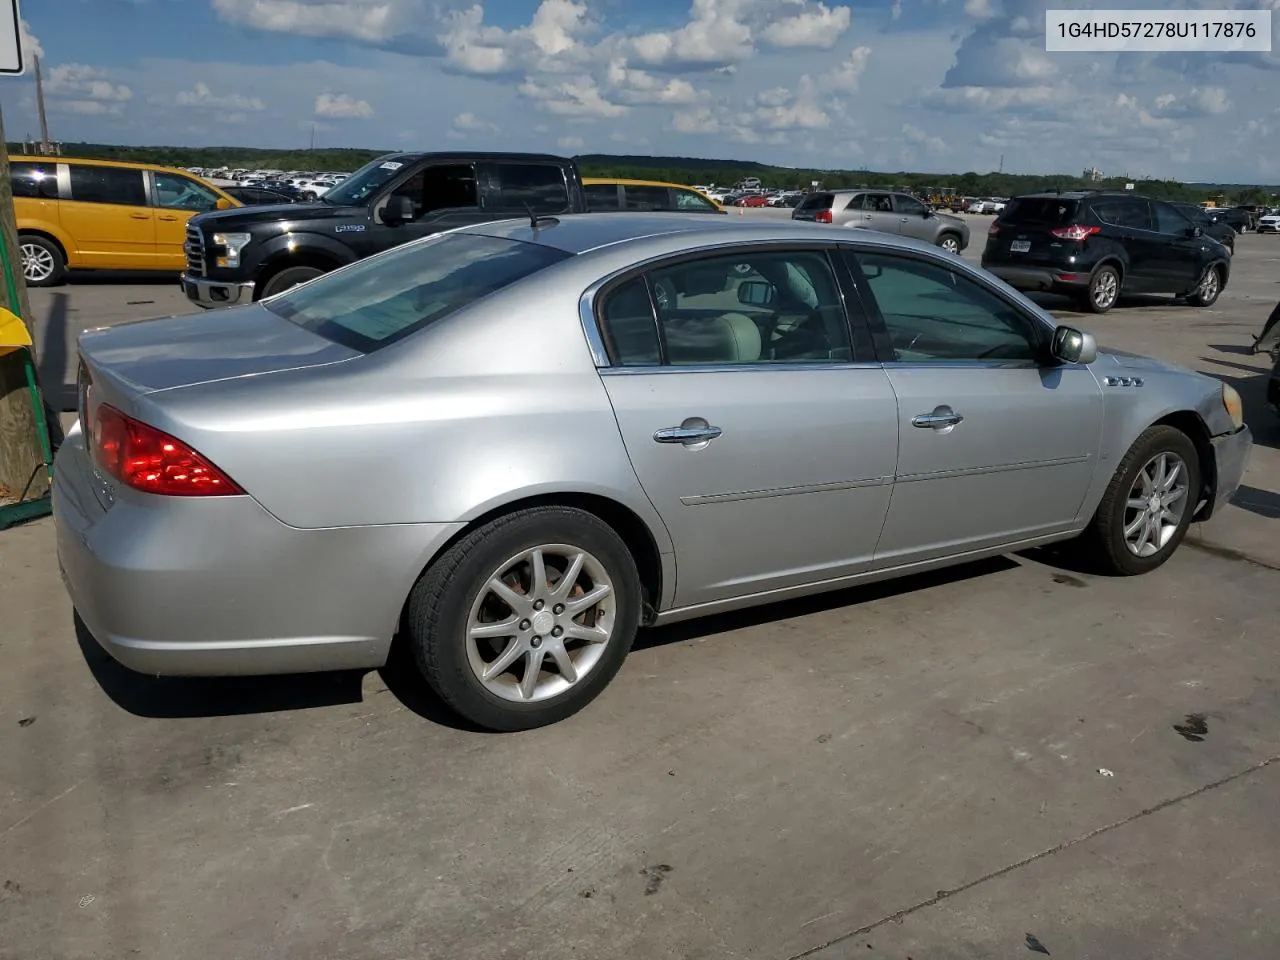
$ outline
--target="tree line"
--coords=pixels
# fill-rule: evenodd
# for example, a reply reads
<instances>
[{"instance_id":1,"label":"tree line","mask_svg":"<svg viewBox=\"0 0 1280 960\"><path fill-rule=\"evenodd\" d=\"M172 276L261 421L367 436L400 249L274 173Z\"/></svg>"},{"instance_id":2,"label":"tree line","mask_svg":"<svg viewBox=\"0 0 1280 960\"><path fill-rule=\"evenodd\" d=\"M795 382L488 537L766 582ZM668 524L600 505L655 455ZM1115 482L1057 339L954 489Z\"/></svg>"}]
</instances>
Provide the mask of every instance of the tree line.
<instances>
[{"instance_id":1,"label":"tree line","mask_svg":"<svg viewBox=\"0 0 1280 960\"><path fill-rule=\"evenodd\" d=\"M1266 204L1277 199L1277 186L1199 183L1159 180L1135 181L1116 176L1098 181L1065 174L1021 174L968 172L959 174L782 168L754 162L678 157L619 156L594 154L577 157L583 176L662 180L676 183L730 186L748 177L758 177L765 186L805 190L815 181L830 189L858 187L903 189L918 194L1007 197L1048 190L1099 189L1120 190L1133 181L1136 192L1162 199L1190 202L1214 200L1220 203ZM142 147L66 142L62 149L66 156L151 163L177 167L269 169L350 172L388 151L336 148L309 150L278 150L232 147ZM10 153L22 153L22 144L9 144Z\"/></svg>"}]
</instances>

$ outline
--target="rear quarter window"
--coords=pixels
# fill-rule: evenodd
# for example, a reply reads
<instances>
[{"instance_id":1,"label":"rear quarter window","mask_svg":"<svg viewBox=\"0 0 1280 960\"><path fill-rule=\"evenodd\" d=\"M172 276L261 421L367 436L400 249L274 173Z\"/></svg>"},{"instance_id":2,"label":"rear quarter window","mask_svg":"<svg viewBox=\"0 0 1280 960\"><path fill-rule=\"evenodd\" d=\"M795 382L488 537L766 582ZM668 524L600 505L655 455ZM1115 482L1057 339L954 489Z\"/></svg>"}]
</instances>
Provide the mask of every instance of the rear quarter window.
<instances>
[{"instance_id":1,"label":"rear quarter window","mask_svg":"<svg viewBox=\"0 0 1280 960\"><path fill-rule=\"evenodd\" d=\"M1034 223L1052 225L1066 225L1073 221L1079 210L1079 202L1073 199L1029 197L1013 199L1009 202L1001 219L1009 223Z\"/></svg>"},{"instance_id":2,"label":"rear quarter window","mask_svg":"<svg viewBox=\"0 0 1280 960\"><path fill-rule=\"evenodd\" d=\"M834 195L830 193L814 193L808 195L799 205L797 209L801 212L815 212L830 209L834 200Z\"/></svg>"},{"instance_id":3,"label":"rear quarter window","mask_svg":"<svg viewBox=\"0 0 1280 960\"><path fill-rule=\"evenodd\" d=\"M445 234L421 244L409 244L390 253L358 262L262 303L275 314L325 338L366 353L394 343L506 287L571 256L553 247L500 238L461 233Z\"/></svg>"}]
</instances>

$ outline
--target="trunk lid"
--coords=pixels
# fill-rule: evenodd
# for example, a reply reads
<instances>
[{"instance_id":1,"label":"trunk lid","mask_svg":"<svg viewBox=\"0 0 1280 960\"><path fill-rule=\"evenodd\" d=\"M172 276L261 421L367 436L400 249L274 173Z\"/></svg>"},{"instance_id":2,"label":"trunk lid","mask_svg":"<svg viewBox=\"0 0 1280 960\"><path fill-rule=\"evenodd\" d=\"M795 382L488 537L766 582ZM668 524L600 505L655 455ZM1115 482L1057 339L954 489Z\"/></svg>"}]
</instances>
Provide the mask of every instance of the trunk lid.
<instances>
[{"instance_id":1,"label":"trunk lid","mask_svg":"<svg viewBox=\"0 0 1280 960\"><path fill-rule=\"evenodd\" d=\"M362 355L357 351L310 332L255 304L240 308L126 323L83 333L79 341L80 355L96 382L104 374L135 395L212 382L344 361Z\"/></svg>"},{"instance_id":2,"label":"trunk lid","mask_svg":"<svg viewBox=\"0 0 1280 960\"><path fill-rule=\"evenodd\" d=\"M1079 242L1055 236L1052 232L1079 222L1080 202L1073 198L1041 197L1028 197L1012 200L990 228L985 257L1012 264L1025 261L1029 263L1054 262L1060 259L1066 249L1078 247Z\"/></svg>"},{"instance_id":3,"label":"trunk lid","mask_svg":"<svg viewBox=\"0 0 1280 960\"><path fill-rule=\"evenodd\" d=\"M793 210L792 219L797 220L814 221L819 213L831 210L834 200L834 195L827 192L811 193Z\"/></svg>"}]
</instances>

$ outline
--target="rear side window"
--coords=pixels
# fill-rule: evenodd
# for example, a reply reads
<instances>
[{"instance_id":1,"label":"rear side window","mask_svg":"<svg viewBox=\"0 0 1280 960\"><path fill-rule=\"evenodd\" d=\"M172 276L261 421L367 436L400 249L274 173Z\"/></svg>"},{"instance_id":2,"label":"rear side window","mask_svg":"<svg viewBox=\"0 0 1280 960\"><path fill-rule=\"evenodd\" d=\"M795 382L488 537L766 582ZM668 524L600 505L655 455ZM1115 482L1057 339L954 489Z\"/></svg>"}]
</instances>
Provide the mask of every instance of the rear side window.
<instances>
[{"instance_id":1,"label":"rear side window","mask_svg":"<svg viewBox=\"0 0 1280 960\"><path fill-rule=\"evenodd\" d=\"M58 192L56 163L32 162L17 162L10 165L10 172L13 196L20 197L47 199L58 199Z\"/></svg>"},{"instance_id":2,"label":"rear side window","mask_svg":"<svg viewBox=\"0 0 1280 960\"><path fill-rule=\"evenodd\" d=\"M1069 225L1076 217L1079 207L1078 200L1053 197L1024 197L1010 200L1003 215L1000 219L1007 223L1041 224L1051 226Z\"/></svg>"},{"instance_id":3,"label":"rear side window","mask_svg":"<svg viewBox=\"0 0 1280 960\"><path fill-rule=\"evenodd\" d=\"M70 164L71 199L82 202L139 206L147 205L142 171L124 168L89 166Z\"/></svg>"},{"instance_id":4,"label":"rear side window","mask_svg":"<svg viewBox=\"0 0 1280 960\"><path fill-rule=\"evenodd\" d=\"M611 182L606 184L588 184L583 187L586 197L589 211L617 211L621 209L619 198L619 187Z\"/></svg>"},{"instance_id":5,"label":"rear side window","mask_svg":"<svg viewBox=\"0 0 1280 960\"><path fill-rule=\"evenodd\" d=\"M623 185L624 209L634 211L671 211L671 204L669 190L664 187L629 185Z\"/></svg>"},{"instance_id":6,"label":"rear side window","mask_svg":"<svg viewBox=\"0 0 1280 960\"><path fill-rule=\"evenodd\" d=\"M697 212L715 212L717 208L705 197L693 190L674 190L677 209L682 211Z\"/></svg>"},{"instance_id":7,"label":"rear side window","mask_svg":"<svg viewBox=\"0 0 1280 960\"><path fill-rule=\"evenodd\" d=\"M830 193L811 193L801 202L797 208L798 212L816 212L831 209L834 199L834 195Z\"/></svg>"},{"instance_id":8,"label":"rear side window","mask_svg":"<svg viewBox=\"0 0 1280 960\"><path fill-rule=\"evenodd\" d=\"M546 164L497 164L496 169L499 184L500 204L503 208L524 211L531 209L536 213L552 214L565 212L569 207L568 191L563 171L560 167Z\"/></svg>"},{"instance_id":9,"label":"rear side window","mask_svg":"<svg viewBox=\"0 0 1280 960\"><path fill-rule=\"evenodd\" d=\"M555 248L512 240L461 233L445 234L421 244L409 244L390 253L359 262L263 302L273 313L319 335L366 353L395 342L499 290L571 256Z\"/></svg>"},{"instance_id":10,"label":"rear side window","mask_svg":"<svg viewBox=\"0 0 1280 960\"><path fill-rule=\"evenodd\" d=\"M1104 223L1124 228L1144 230L1154 230L1150 207L1146 200L1119 198L1093 201L1092 207L1094 215Z\"/></svg>"}]
</instances>

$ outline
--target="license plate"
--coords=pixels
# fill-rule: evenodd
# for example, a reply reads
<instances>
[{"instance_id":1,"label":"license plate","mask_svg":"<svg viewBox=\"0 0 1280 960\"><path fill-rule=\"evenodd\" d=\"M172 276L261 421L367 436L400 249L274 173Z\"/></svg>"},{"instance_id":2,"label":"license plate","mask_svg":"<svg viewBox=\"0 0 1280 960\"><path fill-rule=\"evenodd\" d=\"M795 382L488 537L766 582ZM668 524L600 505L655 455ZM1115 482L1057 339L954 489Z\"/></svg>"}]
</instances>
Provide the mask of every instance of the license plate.
<instances>
[{"instance_id":1,"label":"license plate","mask_svg":"<svg viewBox=\"0 0 1280 960\"><path fill-rule=\"evenodd\" d=\"M1010 245L1010 251L1014 253L1024 253L1030 251L1030 242L1025 240L1013 240Z\"/></svg>"}]
</instances>

